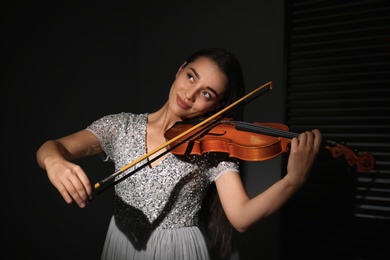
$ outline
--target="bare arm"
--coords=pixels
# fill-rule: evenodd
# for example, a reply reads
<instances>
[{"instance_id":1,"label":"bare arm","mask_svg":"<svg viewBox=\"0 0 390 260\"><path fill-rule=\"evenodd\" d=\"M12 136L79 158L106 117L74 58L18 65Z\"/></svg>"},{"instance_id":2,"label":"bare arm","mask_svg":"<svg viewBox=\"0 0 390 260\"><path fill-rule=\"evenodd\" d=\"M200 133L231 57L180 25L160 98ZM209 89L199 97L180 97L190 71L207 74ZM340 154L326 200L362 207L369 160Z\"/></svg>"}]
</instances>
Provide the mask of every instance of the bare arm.
<instances>
[{"instance_id":1,"label":"bare arm","mask_svg":"<svg viewBox=\"0 0 390 260\"><path fill-rule=\"evenodd\" d=\"M87 176L81 167L71 162L72 160L97 154L102 151L98 139L90 132L86 130L82 130L68 136L54 140L50 140L41 145L36 154L37 162L42 169L46 170L49 180L57 189L67 203L72 203L73 200L81 207L85 207L85 206L92 194L92 190L91 185Z\"/></svg>"},{"instance_id":2,"label":"bare arm","mask_svg":"<svg viewBox=\"0 0 390 260\"><path fill-rule=\"evenodd\" d=\"M217 188L223 207L230 222L238 231L242 232L258 221L272 214L282 207L305 182L308 177L311 167L318 153L321 142L321 133L317 130L301 134L298 138L291 139L291 146L287 169L287 175L282 179L278 181L266 190L253 198L249 197L242 183L240 176L234 172L227 173L219 177L216 181Z\"/></svg>"}]
</instances>

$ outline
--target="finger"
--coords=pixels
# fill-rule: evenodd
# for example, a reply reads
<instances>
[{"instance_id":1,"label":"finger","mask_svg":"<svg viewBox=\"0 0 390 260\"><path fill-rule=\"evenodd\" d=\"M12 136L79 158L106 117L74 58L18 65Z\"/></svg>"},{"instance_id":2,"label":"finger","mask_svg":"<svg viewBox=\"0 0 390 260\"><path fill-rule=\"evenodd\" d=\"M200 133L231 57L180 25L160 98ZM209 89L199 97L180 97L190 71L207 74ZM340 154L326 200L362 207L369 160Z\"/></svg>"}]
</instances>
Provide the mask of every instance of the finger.
<instances>
[{"instance_id":1,"label":"finger","mask_svg":"<svg viewBox=\"0 0 390 260\"><path fill-rule=\"evenodd\" d=\"M86 203L85 202L87 197L86 192L81 182L75 173L73 173L62 179L56 186L58 190L65 200L66 202L70 204L74 201L81 207L85 207Z\"/></svg>"},{"instance_id":2,"label":"finger","mask_svg":"<svg viewBox=\"0 0 390 260\"><path fill-rule=\"evenodd\" d=\"M322 136L321 132L317 129L313 129L312 132L314 136L314 145L315 149L319 149L321 145L322 141Z\"/></svg>"},{"instance_id":3,"label":"finger","mask_svg":"<svg viewBox=\"0 0 390 260\"><path fill-rule=\"evenodd\" d=\"M70 182L69 187L69 191L71 195L77 204L81 207L85 207L85 206L88 201L89 196L87 191L77 174L72 176L71 177L69 180Z\"/></svg>"},{"instance_id":4,"label":"finger","mask_svg":"<svg viewBox=\"0 0 390 260\"><path fill-rule=\"evenodd\" d=\"M302 147L306 146L307 140L307 134L308 133L305 132L301 133L298 137L298 141L299 141L298 143L300 147Z\"/></svg>"},{"instance_id":5,"label":"finger","mask_svg":"<svg viewBox=\"0 0 390 260\"><path fill-rule=\"evenodd\" d=\"M78 173L77 175L79 179L82 183L85 190L86 190L87 194L90 199L92 198L92 194L93 192L91 184L88 178L85 174L81 173Z\"/></svg>"},{"instance_id":6,"label":"finger","mask_svg":"<svg viewBox=\"0 0 390 260\"><path fill-rule=\"evenodd\" d=\"M66 187L68 191L72 197L80 207L84 207L86 202L88 202L88 198L89 198L92 192L92 191L89 180L81 167L77 165L75 165L72 169L72 173L69 177L69 182L68 182Z\"/></svg>"},{"instance_id":7,"label":"finger","mask_svg":"<svg viewBox=\"0 0 390 260\"><path fill-rule=\"evenodd\" d=\"M61 183L59 185L55 185L57 189L65 201L69 204L70 204L74 201L73 200L71 196L65 186Z\"/></svg>"},{"instance_id":8,"label":"finger","mask_svg":"<svg viewBox=\"0 0 390 260\"><path fill-rule=\"evenodd\" d=\"M290 144L290 151L293 151L297 149L299 141L298 142L298 137L295 137L291 139Z\"/></svg>"},{"instance_id":9,"label":"finger","mask_svg":"<svg viewBox=\"0 0 390 260\"><path fill-rule=\"evenodd\" d=\"M311 131L307 131L305 132L306 138L306 144L308 148L313 149L313 144L314 136L312 132Z\"/></svg>"}]
</instances>

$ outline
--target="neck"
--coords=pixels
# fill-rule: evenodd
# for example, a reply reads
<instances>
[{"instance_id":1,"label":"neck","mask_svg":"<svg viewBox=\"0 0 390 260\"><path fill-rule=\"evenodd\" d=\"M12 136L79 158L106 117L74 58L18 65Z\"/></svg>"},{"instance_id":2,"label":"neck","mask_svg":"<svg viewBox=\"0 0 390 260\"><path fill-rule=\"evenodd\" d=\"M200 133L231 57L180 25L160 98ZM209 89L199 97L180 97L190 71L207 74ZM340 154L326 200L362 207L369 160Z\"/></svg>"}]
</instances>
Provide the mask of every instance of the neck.
<instances>
[{"instance_id":1,"label":"neck","mask_svg":"<svg viewBox=\"0 0 390 260\"><path fill-rule=\"evenodd\" d=\"M181 121L182 120L178 117L171 114L168 108L168 104L167 102L164 106L157 111L149 114L148 119L148 124L156 129L163 132L163 133L174 125L177 121Z\"/></svg>"}]
</instances>

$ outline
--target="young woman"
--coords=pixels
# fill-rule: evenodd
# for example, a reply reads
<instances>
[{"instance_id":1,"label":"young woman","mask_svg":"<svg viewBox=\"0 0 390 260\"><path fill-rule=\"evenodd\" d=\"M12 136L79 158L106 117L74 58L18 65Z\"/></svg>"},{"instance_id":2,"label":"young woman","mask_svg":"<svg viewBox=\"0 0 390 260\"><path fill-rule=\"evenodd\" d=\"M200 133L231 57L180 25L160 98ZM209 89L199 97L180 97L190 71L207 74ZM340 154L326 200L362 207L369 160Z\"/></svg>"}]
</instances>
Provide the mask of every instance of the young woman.
<instances>
[{"instance_id":1,"label":"young woman","mask_svg":"<svg viewBox=\"0 0 390 260\"><path fill-rule=\"evenodd\" d=\"M202 155L177 156L169 152L164 154L156 160L150 161L164 150L157 152L140 164L150 163L139 171L115 185L115 210L109 225L101 259L211 259L211 251L200 228L200 220L206 222L208 235L220 258L228 258L231 252L234 230L242 232L258 221L274 213L299 189L306 180L321 143L321 133L316 129L306 132L291 140L291 144L286 175L263 192L253 198L249 197L240 178L239 161L222 153L209 153ZM176 122L210 115L230 104L241 96L243 92L244 82L240 64L232 54L220 48L202 49L190 56L178 70L170 90L167 102L157 111L143 114L123 113L108 115L94 122L87 128L59 139L46 141L37 151L37 163L46 171L50 181L58 190L67 203L75 202L83 209L94 193L87 175L81 167L73 163L72 160L101 153L114 163L117 170L166 142L164 135ZM129 173L139 165L128 169ZM121 178L126 172L116 177Z\"/></svg>"}]
</instances>

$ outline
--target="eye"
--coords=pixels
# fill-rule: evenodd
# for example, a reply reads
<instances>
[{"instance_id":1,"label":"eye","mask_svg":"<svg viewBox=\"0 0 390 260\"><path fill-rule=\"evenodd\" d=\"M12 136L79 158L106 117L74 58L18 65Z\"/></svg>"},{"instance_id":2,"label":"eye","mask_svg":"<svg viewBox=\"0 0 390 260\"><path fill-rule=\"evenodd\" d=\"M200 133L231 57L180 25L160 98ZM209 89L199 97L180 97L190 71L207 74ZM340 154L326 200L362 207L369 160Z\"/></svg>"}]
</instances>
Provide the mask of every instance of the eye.
<instances>
[{"instance_id":1,"label":"eye","mask_svg":"<svg viewBox=\"0 0 390 260\"><path fill-rule=\"evenodd\" d=\"M206 99L211 100L212 99L212 95L208 92L207 91L203 91L203 95L204 95Z\"/></svg>"},{"instance_id":2,"label":"eye","mask_svg":"<svg viewBox=\"0 0 390 260\"><path fill-rule=\"evenodd\" d=\"M187 74L187 78L192 82L196 81L195 80L194 76L192 74L188 73Z\"/></svg>"}]
</instances>

